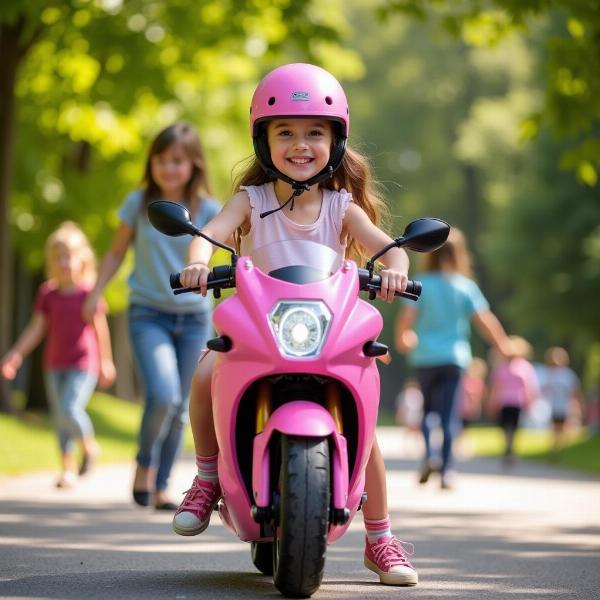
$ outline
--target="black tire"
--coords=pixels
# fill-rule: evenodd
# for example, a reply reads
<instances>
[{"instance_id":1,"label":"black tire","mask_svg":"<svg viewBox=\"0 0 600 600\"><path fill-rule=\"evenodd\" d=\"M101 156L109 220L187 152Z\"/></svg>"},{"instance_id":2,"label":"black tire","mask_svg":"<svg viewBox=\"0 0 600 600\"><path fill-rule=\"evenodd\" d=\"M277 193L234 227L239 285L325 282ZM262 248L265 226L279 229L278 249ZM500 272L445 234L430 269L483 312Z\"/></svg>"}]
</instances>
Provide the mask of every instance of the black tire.
<instances>
[{"instance_id":1,"label":"black tire","mask_svg":"<svg viewBox=\"0 0 600 600\"><path fill-rule=\"evenodd\" d=\"M329 446L327 439L290 437L283 435L281 439L282 460L280 478L280 502L278 535L274 545L273 554L274 582L278 590L286 597L308 597L318 590L322 580L325 562L330 503L330 469Z\"/></svg>"},{"instance_id":2,"label":"black tire","mask_svg":"<svg viewBox=\"0 0 600 600\"><path fill-rule=\"evenodd\" d=\"M251 542L251 557L254 565L262 574L270 576L273 575L273 542Z\"/></svg>"}]
</instances>

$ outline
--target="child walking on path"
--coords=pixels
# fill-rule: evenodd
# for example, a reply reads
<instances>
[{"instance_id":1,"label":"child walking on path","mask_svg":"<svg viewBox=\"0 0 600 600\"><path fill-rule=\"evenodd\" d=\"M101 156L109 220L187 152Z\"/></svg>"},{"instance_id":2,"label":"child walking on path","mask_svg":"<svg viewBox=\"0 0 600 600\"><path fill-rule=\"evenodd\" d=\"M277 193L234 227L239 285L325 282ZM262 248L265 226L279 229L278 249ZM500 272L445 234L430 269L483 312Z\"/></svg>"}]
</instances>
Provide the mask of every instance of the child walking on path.
<instances>
[{"instance_id":1,"label":"child walking on path","mask_svg":"<svg viewBox=\"0 0 600 600\"><path fill-rule=\"evenodd\" d=\"M81 312L84 301L95 279L95 258L86 236L75 223L66 221L46 241L46 268L48 280L39 288L31 320L12 348L2 359L0 366L3 377L13 380L23 360L45 337L43 367L49 403L61 451L62 471L56 485L61 489L74 485L77 474L82 475L88 472L99 452L92 423L85 409L98 381L104 387L112 385L116 374L113 362L104 304L99 304L89 324L83 320ZM78 468L76 462L75 441L80 442L82 457Z\"/></svg>"},{"instance_id":2,"label":"child walking on path","mask_svg":"<svg viewBox=\"0 0 600 600\"><path fill-rule=\"evenodd\" d=\"M204 228L203 232L217 241L226 242L237 230L241 235L241 253L245 255L260 247L276 241L300 239L314 241L333 248L343 260L344 256L362 257L373 254L392 240L378 226L385 207L384 200L375 192L366 158L346 146L349 127L348 105L343 89L333 76L319 67L306 64L290 64L276 69L266 76L257 87L252 100L250 122L256 157L239 179L239 190L227 203L220 214ZM174 518L174 530L181 535L197 535L207 528L213 508L221 496L217 475L218 448L213 423L210 387L214 359L210 353L201 362L193 379L190 415L197 457L198 473ZM369 496L362 508L366 529L365 565L379 575L381 582L393 585L415 585L418 580L417 573L406 556L406 546L392 535L387 505L385 469L381 453L375 440L366 471L366 490ZM213 251L212 245L201 238L195 238L190 245L189 265L179 277L184 287L201 287L201 294L206 294L208 263ZM407 281L408 259L405 251L395 248L382 257L382 297L391 303L395 291L405 290Z\"/></svg>"},{"instance_id":3,"label":"child walking on path","mask_svg":"<svg viewBox=\"0 0 600 600\"><path fill-rule=\"evenodd\" d=\"M168 239L153 228L148 221L146 207L153 200L166 199L182 203L189 209L196 226L202 227L220 211L220 205L211 197L204 155L197 132L189 124L179 123L162 130L152 142L148 155L141 189L128 194L119 211L121 222L110 248L102 262L96 284L84 306L85 317L90 317L105 287L121 265L130 246L134 248L134 268L130 278L129 332L134 356L140 372L145 394L145 403L139 435L139 448L136 459L137 465L133 486L133 499L138 505L147 506L153 504L157 510L174 510L178 507L168 499L167 489L169 477L181 445L184 424L187 420L187 403L192 375L201 349L205 344L210 332L211 300L195 296L174 296L168 284L169 274L184 268L188 243L182 238L175 240Z\"/></svg>"},{"instance_id":4,"label":"child walking on path","mask_svg":"<svg viewBox=\"0 0 600 600\"><path fill-rule=\"evenodd\" d=\"M552 451L557 452L563 444L565 425L569 417L578 408L583 416L584 399L579 378L569 366L570 359L566 349L559 347L550 347L545 354L545 367L543 373L542 393L549 401L551 408L551 417L553 440Z\"/></svg>"},{"instance_id":5,"label":"child walking on path","mask_svg":"<svg viewBox=\"0 0 600 600\"><path fill-rule=\"evenodd\" d=\"M462 385L462 393L460 401L460 413L463 429L468 427L479 420L482 414L483 405L486 394L486 378L488 370L487 364L485 360L479 357L473 357L464 374Z\"/></svg>"},{"instance_id":6,"label":"child walking on path","mask_svg":"<svg viewBox=\"0 0 600 600\"><path fill-rule=\"evenodd\" d=\"M513 444L516 432L518 428L521 412L527 410L533 403L539 394L539 387L534 367L529 361L531 354L531 346L527 341L518 336L510 336L511 346L511 354L496 365L492 373L489 402L492 413L497 415L499 424L503 431L505 440L504 463L510 465L514 460Z\"/></svg>"}]
</instances>

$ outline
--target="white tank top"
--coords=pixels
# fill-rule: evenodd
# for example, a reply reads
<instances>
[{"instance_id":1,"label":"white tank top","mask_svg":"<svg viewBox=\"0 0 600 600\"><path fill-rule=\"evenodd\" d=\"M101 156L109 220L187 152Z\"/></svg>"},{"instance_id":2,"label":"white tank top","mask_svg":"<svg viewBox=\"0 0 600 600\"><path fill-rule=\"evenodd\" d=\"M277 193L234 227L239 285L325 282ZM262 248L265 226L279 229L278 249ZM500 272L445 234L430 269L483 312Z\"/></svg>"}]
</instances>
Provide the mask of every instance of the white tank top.
<instances>
[{"instance_id":1,"label":"white tank top","mask_svg":"<svg viewBox=\"0 0 600 600\"><path fill-rule=\"evenodd\" d=\"M298 224L291 220L282 210L261 219L260 214L269 210L276 209L279 205L275 194L273 182L257 186L240 186L248 194L251 207L250 229L248 233L241 237L241 255L251 255L253 250L272 243L287 240L305 240L315 242L329 247L340 255L340 260L345 257L346 245L346 240L341 240L342 227L344 215L348 205L352 200L352 195L345 190L335 191L323 188L323 200L319 216L316 221L310 224Z\"/></svg>"}]
</instances>

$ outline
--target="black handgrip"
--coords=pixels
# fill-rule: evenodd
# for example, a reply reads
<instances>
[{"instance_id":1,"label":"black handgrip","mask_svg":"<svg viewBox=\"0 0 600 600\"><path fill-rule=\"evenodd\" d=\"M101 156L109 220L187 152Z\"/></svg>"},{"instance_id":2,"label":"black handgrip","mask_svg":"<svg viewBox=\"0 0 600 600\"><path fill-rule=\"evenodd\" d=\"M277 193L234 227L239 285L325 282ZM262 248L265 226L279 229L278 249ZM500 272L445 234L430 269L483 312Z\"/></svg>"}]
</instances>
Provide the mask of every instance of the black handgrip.
<instances>
[{"instance_id":1,"label":"black handgrip","mask_svg":"<svg viewBox=\"0 0 600 600\"><path fill-rule=\"evenodd\" d=\"M207 289L212 289L216 292L223 288L230 288L236 286L232 278L233 268L228 265L218 265L208 274L207 283ZM183 288L180 281L180 273L174 273L169 275L169 282L171 287L174 291L175 295L197 291L201 288Z\"/></svg>"},{"instance_id":2,"label":"black handgrip","mask_svg":"<svg viewBox=\"0 0 600 600\"><path fill-rule=\"evenodd\" d=\"M226 266L219 266L215 267L215 273L211 272L208 275L207 282L209 284L218 278L225 278L229 276L230 271L230 267L225 265ZM169 277L169 281L171 289L177 290L183 288L180 281L180 273L172 273ZM224 272L217 274L217 269L226 269L227 273Z\"/></svg>"},{"instance_id":3,"label":"black handgrip","mask_svg":"<svg viewBox=\"0 0 600 600\"><path fill-rule=\"evenodd\" d=\"M420 281L414 280L408 280L407 286L405 292L416 296L420 296L422 291L422 284Z\"/></svg>"},{"instance_id":4,"label":"black handgrip","mask_svg":"<svg viewBox=\"0 0 600 600\"><path fill-rule=\"evenodd\" d=\"M179 289L183 287L180 282L180 273L178 272L176 273L171 273L169 277L169 281L171 289Z\"/></svg>"},{"instance_id":5,"label":"black handgrip","mask_svg":"<svg viewBox=\"0 0 600 600\"><path fill-rule=\"evenodd\" d=\"M422 291L422 285L420 281L414 280L408 280L406 288L404 292L395 292L395 296L400 296L415 300L419 297ZM379 291L381 288L381 275L374 275L371 280L364 289L368 290L371 292Z\"/></svg>"}]
</instances>

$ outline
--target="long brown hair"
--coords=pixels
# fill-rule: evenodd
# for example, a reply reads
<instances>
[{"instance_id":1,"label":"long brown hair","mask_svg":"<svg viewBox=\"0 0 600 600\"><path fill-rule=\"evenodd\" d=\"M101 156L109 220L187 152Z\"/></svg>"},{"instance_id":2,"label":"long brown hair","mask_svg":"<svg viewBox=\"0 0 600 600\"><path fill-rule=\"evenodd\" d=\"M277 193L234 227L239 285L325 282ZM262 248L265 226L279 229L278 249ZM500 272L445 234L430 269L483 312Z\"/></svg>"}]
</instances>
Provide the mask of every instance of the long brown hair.
<instances>
[{"instance_id":1,"label":"long brown hair","mask_svg":"<svg viewBox=\"0 0 600 600\"><path fill-rule=\"evenodd\" d=\"M175 143L180 144L188 158L193 162L192 174L185 187L185 199L189 206L191 214L195 214L201 199L211 195L211 190L206 168L205 154L198 133L192 125L183 122L174 124L164 129L154 138L149 150L142 181L143 195L142 210L144 210L150 202L161 198L161 189L153 179L151 165L153 157L162 153L170 146Z\"/></svg>"},{"instance_id":2,"label":"long brown hair","mask_svg":"<svg viewBox=\"0 0 600 600\"><path fill-rule=\"evenodd\" d=\"M470 253L468 251L465 238L461 230L455 227L452 227L446 242L442 247L435 251L425 255L424 262L424 270L429 272L434 271L453 272L458 273L470 278L473 278Z\"/></svg>"},{"instance_id":3,"label":"long brown hair","mask_svg":"<svg viewBox=\"0 0 600 600\"><path fill-rule=\"evenodd\" d=\"M368 159L356 150L347 146L344 157L340 166L334 173L333 177L320 185L325 188L336 191L344 189L352 194L353 202L363 209L373 223L384 230L389 226L390 218L389 210L377 183L372 177L370 165ZM234 192L239 191L240 186L256 186L264 184L275 180L266 174L254 156L242 162L242 171L234 180ZM370 253L354 239L348 238L346 256L356 261L359 265L363 265L370 257ZM237 243L242 232L237 231L236 238Z\"/></svg>"}]
</instances>

